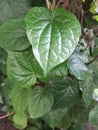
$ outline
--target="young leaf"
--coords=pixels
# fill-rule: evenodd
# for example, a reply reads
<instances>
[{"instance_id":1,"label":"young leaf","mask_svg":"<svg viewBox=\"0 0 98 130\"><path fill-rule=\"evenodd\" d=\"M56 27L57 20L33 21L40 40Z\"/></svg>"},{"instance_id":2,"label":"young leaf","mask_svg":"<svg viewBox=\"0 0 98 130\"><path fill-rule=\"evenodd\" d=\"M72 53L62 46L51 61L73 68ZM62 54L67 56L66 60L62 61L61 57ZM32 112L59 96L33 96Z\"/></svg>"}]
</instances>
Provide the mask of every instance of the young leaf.
<instances>
[{"instance_id":1,"label":"young leaf","mask_svg":"<svg viewBox=\"0 0 98 130\"><path fill-rule=\"evenodd\" d=\"M26 13L28 9L28 5L27 0L20 0L22 1L18 0L13 1L15 0L0 0L0 22L2 23L7 20L10 19L14 18L18 18L23 17Z\"/></svg>"},{"instance_id":2,"label":"young leaf","mask_svg":"<svg viewBox=\"0 0 98 130\"><path fill-rule=\"evenodd\" d=\"M27 99L28 93L26 89L27 88L23 88L19 86L20 87L14 87L11 92L11 96L12 104L14 108L16 113L21 116L23 113L24 115L24 112L27 106Z\"/></svg>"},{"instance_id":3,"label":"young leaf","mask_svg":"<svg viewBox=\"0 0 98 130\"><path fill-rule=\"evenodd\" d=\"M27 125L27 118L24 112L25 112L27 105L27 99L28 93L26 89L21 87L17 87L17 86L13 88L11 92L11 96L12 104L14 108L16 114L14 115L14 119L15 123L25 128Z\"/></svg>"},{"instance_id":4,"label":"young leaf","mask_svg":"<svg viewBox=\"0 0 98 130\"><path fill-rule=\"evenodd\" d=\"M14 124L15 122L15 127L19 129L23 129L27 127L27 118L25 114L21 114L21 116L20 116L17 114L15 114L13 118Z\"/></svg>"},{"instance_id":5,"label":"young leaf","mask_svg":"<svg viewBox=\"0 0 98 130\"><path fill-rule=\"evenodd\" d=\"M21 86L28 87L32 86L36 81L35 72L34 74L33 65L33 56L31 48L27 50L22 52L10 52L9 50L8 54L7 69L7 73L9 78L12 82L12 83L16 85L17 83L17 86Z\"/></svg>"},{"instance_id":6,"label":"young leaf","mask_svg":"<svg viewBox=\"0 0 98 130\"><path fill-rule=\"evenodd\" d=\"M30 42L31 43L34 55L42 68L45 74L47 74L51 69L65 61L71 55L75 48L78 42L81 32L80 24L74 15L68 11L62 8L57 8L53 11L48 10L47 8L41 7L37 7L33 8L27 13L25 21L26 21L27 29L27 35Z\"/></svg>"},{"instance_id":7,"label":"young leaf","mask_svg":"<svg viewBox=\"0 0 98 130\"><path fill-rule=\"evenodd\" d=\"M48 123L46 124L50 124L48 125L52 127L50 128L55 128L57 125L61 120L64 116L65 112L66 114L67 109L66 108L64 109L51 109L51 111L44 116L43 119L43 120Z\"/></svg>"},{"instance_id":8,"label":"young leaf","mask_svg":"<svg viewBox=\"0 0 98 130\"><path fill-rule=\"evenodd\" d=\"M54 100L54 99L51 93L47 91L47 89L39 87L39 86L35 87L31 92L29 98L29 104L28 108L30 115L31 118L37 118L42 116L49 112L53 104Z\"/></svg>"},{"instance_id":9,"label":"young leaf","mask_svg":"<svg viewBox=\"0 0 98 130\"><path fill-rule=\"evenodd\" d=\"M65 108L70 106L77 102L78 102L78 101L80 98L80 93L77 82L76 80L73 80L70 78L65 77L67 78L57 78L50 81L49 82L47 85L47 86L49 90L47 91L50 91L54 96L54 103L53 108L56 109L56 108L59 109Z\"/></svg>"},{"instance_id":10,"label":"young leaf","mask_svg":"<svg viewBox=\"0 0 98 130\"><path fill-rule=\"evenodd\" d=\"M30 44L27 38L25 30L25 24L24 19L18 19L16 20L10 20L4 23L0 28L0 47L1 47L7 50L12 51L22 51L28 48L29 46L30 48Z\"/></svg>"},{"instance_id":11,"label":"young leaf","mask_svg":"<svg viewBox=\"0 0 98 130\"><path fill-rule=\"evenodd\" d=\"M85 63L88 62L88 56L83 53L78 52L74 52L68 60L68 63L67 63L69 70L69 72L73 75L79 80L85 80L89 78L89 72L87 66L86 67Z\"/></svg>"},{"instance_id":12,"label":"young leaf","mask_svg":"<svg viewBox=\"0 0 98 130\"><path fill-rule=\"evenodd\" d=\"M94 125L98 126L98 105L93 109L91 110L89 116L89 120L92 125Z\"/></svg>"}]
</instances>

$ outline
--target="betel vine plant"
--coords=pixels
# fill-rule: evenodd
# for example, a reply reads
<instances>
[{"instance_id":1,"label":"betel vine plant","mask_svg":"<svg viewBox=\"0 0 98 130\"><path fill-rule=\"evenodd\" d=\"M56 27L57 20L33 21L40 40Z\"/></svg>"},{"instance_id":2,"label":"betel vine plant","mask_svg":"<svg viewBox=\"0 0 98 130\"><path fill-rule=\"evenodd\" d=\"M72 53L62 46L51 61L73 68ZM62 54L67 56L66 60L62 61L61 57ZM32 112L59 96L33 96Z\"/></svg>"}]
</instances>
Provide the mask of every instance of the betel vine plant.
<instances>
[{"instance_id":1,"label":"betel vine plant","mask_svg":"<svg viewBox=\"0 0 98 130\"><path fill-rule=\"evenodd\" d=\"M8 55L7 58L7 75L13 86L10 93L11 103L13 107L13 119L15 126L19 129L25 129L28 125L29 119L34 119L41 118L45 122L49 124L51 128L55 129L55 127L66 130L82 130L81 124L88 120L93 124L97 126L98 124L98 107L97 103L92 100L94 97L97 101L98 92L97 70L97 61L93 63L97 58L96 53L97 47L92 49L93 51L95 48L94 54L95 58L91 61L91 47L87 46L86 49L84 44L82 44L83 39L79 40L81 33L81 27L79 22L75 15L68 11L63 8L59 8L59 1L57 5L55 0L52 1L52 3L46 0L47 7L34 7L29 10L26 15L25 18L21 18L9 20L0 26L0 47L5 49ZM84 29L84 33L86 32L87 36L90 35L91 31ZM93 111L91 109L94 107ZM92 97L93 93L93 98Z\"/></svg>"}]
</instances>

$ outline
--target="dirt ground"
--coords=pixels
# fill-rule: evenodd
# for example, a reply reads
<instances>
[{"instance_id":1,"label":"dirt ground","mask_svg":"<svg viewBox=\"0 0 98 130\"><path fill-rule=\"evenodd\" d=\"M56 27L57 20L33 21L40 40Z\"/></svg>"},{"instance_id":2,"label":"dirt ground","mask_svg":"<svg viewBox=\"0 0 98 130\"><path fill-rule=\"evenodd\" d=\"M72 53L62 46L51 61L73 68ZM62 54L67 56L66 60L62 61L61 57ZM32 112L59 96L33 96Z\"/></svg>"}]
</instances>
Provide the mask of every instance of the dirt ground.
<instances>
[{"instance_id":1,"label":"dirt ground","mask_svg":"<svg viewBox=\"0 0 98 130\"><path fill-rule=\"evenodd\" d=\"M6 118L2 119L0 121L0 130L19 130L17 129L13 126L13 123ZM2 105L0 103L0 116L6 115L5 114L5 113L1 111Z\"/></svg>"}]
</instances>

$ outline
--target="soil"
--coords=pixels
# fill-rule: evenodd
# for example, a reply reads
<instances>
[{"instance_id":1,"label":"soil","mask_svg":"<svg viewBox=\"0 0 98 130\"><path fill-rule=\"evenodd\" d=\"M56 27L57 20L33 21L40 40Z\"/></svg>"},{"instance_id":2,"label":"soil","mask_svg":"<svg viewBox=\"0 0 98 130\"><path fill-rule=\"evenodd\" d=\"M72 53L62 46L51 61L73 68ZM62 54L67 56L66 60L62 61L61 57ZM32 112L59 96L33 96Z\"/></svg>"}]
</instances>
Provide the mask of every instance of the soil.
<instances>
[{"instance_id":1,"label":"soil","mask_svg":"<svg viewBox=\"0 0 98 130\"><path fill-rule=\"evenodd\" d=\"M7 119L9 118L3 118L5 119L1 119L0 122L0 130L19 130L14 127L12 122ZM0 116L6 115L5 114L5 113L1 111L2 105L1 103L0 105Z\"/></svg>"}]
</instances>

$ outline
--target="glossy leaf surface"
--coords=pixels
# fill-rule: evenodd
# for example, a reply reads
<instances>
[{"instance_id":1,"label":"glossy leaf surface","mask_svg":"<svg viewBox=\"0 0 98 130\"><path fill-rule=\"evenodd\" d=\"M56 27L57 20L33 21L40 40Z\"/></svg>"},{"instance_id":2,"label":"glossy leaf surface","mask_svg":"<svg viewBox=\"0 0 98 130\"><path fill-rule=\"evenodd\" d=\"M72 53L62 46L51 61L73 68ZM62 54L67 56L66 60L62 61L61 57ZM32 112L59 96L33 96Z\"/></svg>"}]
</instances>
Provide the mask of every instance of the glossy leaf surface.
<instances>
[{"instance_id":1,"label":"glossy leaf surface","mask_svg":"<svg viewBox=\"0 0 98 130\"><path fill-rule=\"evenodd\" d=\"M26 50L28 51L18 52L8 52L8 56L7 67L7 71L9 79L16 85L17 84L18 86L31 87L36 81L35 72L34 74L33 65L32 59L33 61L33 55L31 49Z\"/></svg>"},{"instance_id":2,"label":"glossy leaf surface","mask_svg":"<svg viewBox=\"0 0 98 130\"><path fill-rule=\"evenodd\" d=\"M24 19L18 19L16 20L10 20L4 23L0 28L0 47L1 47L7 50L12 51L22 51L28 48L29 46L30 48L30 44L27 38L25 28L25 24Z\"/></svg>"},{"instance_id":3,"label":"glossy leaf surface","mask_svg":"<svg viewBox=\"0 0 98 130\"><path fill-rule=\"evenodd\" d=\"M30 95L29 98L29 104L28 108L30 115L31 118L37 118L42 116L49 112L53 104L54 100L54 99L51 93L46 90L45 88L42 88L38 86L32 90Z\"/></svg>"},{"instance_id":4,"label":"glossy leaf surface","mask_svg":"<svg viewBox=\"0 0 98 130\"><path fill-rule=\"evenodd\" d=\"M68 63L67 63L69 70L69 72L73 75L79 80L85 80L89 78L89 72L87 66L84 64L88 62L88 56L83 53L78 52L74 52L68 60Z\"/></svg>"},{"instance_id":5,"label":"glossy leaf surface","mask_svg":"<svg viewBox=\"0 0 98 130\"><path fill-rule=\"evenodd\" d=\"M44 74L44 72L42 77L42 75L40 76L39 77L40 80L44 82L47 82L53 78L58 77L63 77L67 76L68 73L67 62L65 62L63 63L59 65L58 65L51 70L47 75L45 78ZM39 67L40 67L40 66L39 65Z\"/></svg>"},{"instance_id":6,"label":"glossy leaf surface","mask_svg":"<svg viewBox=\"0 0 98 130\"><path fill-rule=\"evenodd\" d=\"M27 34L29 40L32 46L33 51L34 55L42 68L43 69L45 74L51 70L51 69L57 65L58 65L63 62L71 55L75 48L78 43L79 38L81 33L80 25L78 21L75 16L68 11L62 8L58 8L56 9L52 12L46 8L42 7L38 8L39 7L34 7L36 8L33 8L28 12L26 16Z\"/></svg>"}]
</instances>

